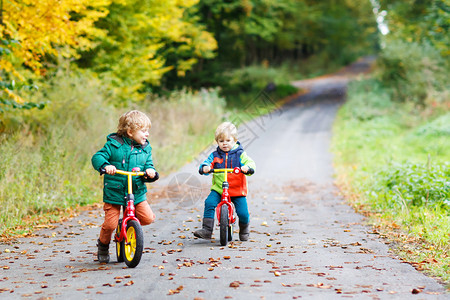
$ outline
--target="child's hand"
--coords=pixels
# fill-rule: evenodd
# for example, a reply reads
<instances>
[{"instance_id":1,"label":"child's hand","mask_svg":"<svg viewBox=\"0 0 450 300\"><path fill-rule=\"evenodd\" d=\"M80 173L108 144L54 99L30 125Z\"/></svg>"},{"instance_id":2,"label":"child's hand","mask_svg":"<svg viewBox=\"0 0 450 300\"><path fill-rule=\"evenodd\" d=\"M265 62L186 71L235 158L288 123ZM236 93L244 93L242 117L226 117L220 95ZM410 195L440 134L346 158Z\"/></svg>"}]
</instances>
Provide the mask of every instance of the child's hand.
<instances>
[{"instance_id":1,"label":"child's hand","mask_svg":"<svg viewBox=\"0 0 450 300\"><path fill-rule=\"evenodd\" d=\"M203 173L205 174L209 173L211 169L210 166L203 166Z\"/></svg>"},{"instance_id":2,"label":"child's hand","mask_svg":"<svg viewBox=\"0 0 450 300\"><path fill-rule=\"evenodd\" d=\"M242 173L246 174L248 172L249 168L249 167L245 165L241 167L241 169Z\"/></svg>"},{"instance_id":3,"label":"child's hand","mask_svg":"<svg viewBox=\"0 0 450 300\"><path fill-rule=\"evenodd\" d=\"M154 169L150 169L150 168L146 170L146 175L150 178L154 178L156 175L156 171Z\"/></svg>"},{"instance_id":4,"label":"child's hand","mask_svg":"<svg viewBox=\"0 0 450 300\"><path fill-rule=\"evenodd\" d=\"M114 165L107 165L109 166L105 166L105 169L106 173L110 175L114 175L115 174L117 169L116 168Z\"/></svg>"}]
</instances>

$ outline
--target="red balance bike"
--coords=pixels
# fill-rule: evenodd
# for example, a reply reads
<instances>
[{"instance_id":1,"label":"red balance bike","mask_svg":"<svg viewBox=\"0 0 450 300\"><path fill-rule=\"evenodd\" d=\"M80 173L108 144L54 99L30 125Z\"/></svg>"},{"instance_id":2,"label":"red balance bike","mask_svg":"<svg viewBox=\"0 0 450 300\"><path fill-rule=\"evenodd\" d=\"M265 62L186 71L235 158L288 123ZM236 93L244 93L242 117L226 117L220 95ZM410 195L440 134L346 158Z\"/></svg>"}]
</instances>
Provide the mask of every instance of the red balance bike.
<instances>
[{"instance_id":1,"label":"red balance bike","mask_svg":"<svg viewBox=\"0 0 450 300\"><path fill-rule=\"evenodd\" d=\"M234 168L212 169L208 173L224 173L224 180L222 186L223 191L221 197L221 201L216 208L216 215L219 222L220 232L220 243L223 247L227 245L228 241L232 241L232 232L233 234L232 226L236 220L236 216L234 204L232 202L228 191L229 187L229 184L227 180L227 174L230 173L238 174L242 172L238 166ZM248 174L253 174L254 170L249 168Z\"/></svg>"},{"instance_id":2,"label":"red balance bike","mask_svg":"<svg viewBox=\"0 0 450 300\"><path fill-rule=\"evenodd\" d=\"M137 266L141 259L143 251L144 239L142 227L139 221L135 216L134 195L132 191L132 176L144 176L146 182L154 182L159 178L159 174L156 171L156 176L153 178L147 178L145 172L135 171L130 172L121 170L116 170L116 174L127 175L127 184L128 192L125 198L126 200L126 204L123 208L123 217L119 219L114 240L116 244L116 253L118 262L125 262L128 267L133 268ZM101 169L100 174L102 175L106 173L105 169Z\"/></svg>"}]
</instances>

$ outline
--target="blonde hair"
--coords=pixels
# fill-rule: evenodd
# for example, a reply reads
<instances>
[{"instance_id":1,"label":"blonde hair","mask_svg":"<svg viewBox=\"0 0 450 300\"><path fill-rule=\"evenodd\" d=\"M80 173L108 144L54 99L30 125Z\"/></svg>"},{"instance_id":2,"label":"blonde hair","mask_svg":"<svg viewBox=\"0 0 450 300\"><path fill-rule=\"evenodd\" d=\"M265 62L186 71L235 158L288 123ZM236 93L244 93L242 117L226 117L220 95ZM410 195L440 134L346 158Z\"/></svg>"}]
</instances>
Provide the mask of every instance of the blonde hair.
<instances>
[{"instance_id":1,"label":"blonde hair","mask_svg":"<svg viewBox=\"0 0 450 300\"><path fill-rule=\"evenodd\" d=\"M127 132L129 129L133 132L140 129L150 129L152 125L150 119L147 115L142 112L136 110L132 110L123 114L120 118L118 124L117 131L118 135L123 136L128 136Z\"/></svg>"},{"instance_id":2,"label":"blonde hair","mask_svg":"<svg viewBox=\"0 0 450 300\"><path fill-rule=\"evenodd\" d=\"M223 139L229 136L231 136L236 142L237 140L237 130L235 125L230 122L222 122L217 128L215 132L215 137L216 143L219 139Z\"/></svg>"}]
</instances>

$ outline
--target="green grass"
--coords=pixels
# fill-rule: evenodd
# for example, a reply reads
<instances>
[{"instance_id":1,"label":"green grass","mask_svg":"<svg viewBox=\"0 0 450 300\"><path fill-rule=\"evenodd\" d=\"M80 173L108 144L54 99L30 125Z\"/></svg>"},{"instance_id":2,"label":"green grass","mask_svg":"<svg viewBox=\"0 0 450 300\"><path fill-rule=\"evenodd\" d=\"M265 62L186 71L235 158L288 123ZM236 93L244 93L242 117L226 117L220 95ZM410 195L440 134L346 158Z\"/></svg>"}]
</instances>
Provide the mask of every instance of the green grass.
<instances>
[{"instance_id":1,"label":"green grass","mask_svg":"<svg viewBox=\"0 0 450 300\"><path fill-rule=\"evenodd\" d=\"M353 82L348 89L348 100L340 110L334 128L334 135L332 143L338 180L346 195L357 208L367 213L375 226L382 226L392 239L398 242L397 252L407 261L413 262L431 275L440 277L446 284L450 284L449 264L450 212L450 137L450 114L447 103L431 102L435 105L420 106L392 101L391 93L375 80Z\"/></svg>"}]
</instances>

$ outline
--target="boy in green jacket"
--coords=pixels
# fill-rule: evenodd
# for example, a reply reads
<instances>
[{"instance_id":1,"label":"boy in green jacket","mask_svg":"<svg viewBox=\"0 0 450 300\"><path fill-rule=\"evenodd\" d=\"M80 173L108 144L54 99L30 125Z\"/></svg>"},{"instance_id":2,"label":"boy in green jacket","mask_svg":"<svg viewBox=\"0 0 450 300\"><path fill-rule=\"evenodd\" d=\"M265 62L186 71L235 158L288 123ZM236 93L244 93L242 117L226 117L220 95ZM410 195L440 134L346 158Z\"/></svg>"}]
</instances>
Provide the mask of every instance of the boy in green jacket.
<instances>
[{"instance_id":1,"label":"boy in green jacket","mask_svg":"<svg viewBox=\"0 0 450 300\"><path fill-rule=\"evenodd\" d=\"M147 178L155 178L156 174L152 159L152 149L147 139L149 134L148 132L151 127L151 122L147 115L137 110L133 110L122 115L119 120L117 133L108 134L107 141L103 148L93 155L92 160L92 164L95 170L99 171L103 168L106 172L104 179L103 195L105 219L100 231L100 235L98 241L98 261L102 263L109 263L109 245L112 235L116 228L119 220L121 207L125 205L125 197L127 193L127 180L126 176L114 176L117 169L127 171L138 170L145 170ZM136 216L142 225L148 225L155 220L155 215L146 200L146 195L147 189L143 177L133 177L133 191L135 198L134 202Z\"/></svg>"}]
</instances>

